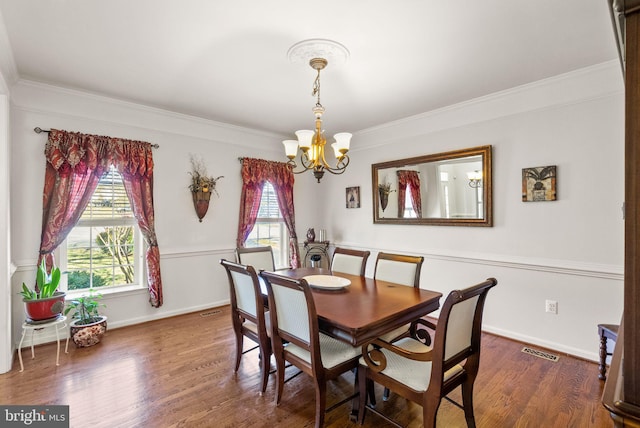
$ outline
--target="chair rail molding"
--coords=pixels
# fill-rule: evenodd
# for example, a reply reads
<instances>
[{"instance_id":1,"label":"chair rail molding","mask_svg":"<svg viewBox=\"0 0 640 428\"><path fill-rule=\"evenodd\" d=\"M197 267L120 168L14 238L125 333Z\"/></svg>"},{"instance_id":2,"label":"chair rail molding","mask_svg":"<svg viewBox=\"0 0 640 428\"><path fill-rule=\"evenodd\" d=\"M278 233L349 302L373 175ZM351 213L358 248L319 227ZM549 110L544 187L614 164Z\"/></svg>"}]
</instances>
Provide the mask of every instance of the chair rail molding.
<instances>
[{"instance_id":1,"label":"chair rail molding","mask_svg":"<svg viewBox=\"0 0 640 428\"><path fill-rule=\"evenodd\" d=\"M465 251L452 251L433 249L416 249L409 252L412 254L424 256L426 261L431 260L439 260L471 264L478 264L524 270L532 270L543 272L598 278L623 281L624 277L624 267L620 265L610 265L552 259L510 256L501 254L477 253ZM378 252L388 252L392 253L407 252L407 249L372 247L363 247L357 244L345 242L337 242L335 246Z\"/></svg>"}]
</instances>

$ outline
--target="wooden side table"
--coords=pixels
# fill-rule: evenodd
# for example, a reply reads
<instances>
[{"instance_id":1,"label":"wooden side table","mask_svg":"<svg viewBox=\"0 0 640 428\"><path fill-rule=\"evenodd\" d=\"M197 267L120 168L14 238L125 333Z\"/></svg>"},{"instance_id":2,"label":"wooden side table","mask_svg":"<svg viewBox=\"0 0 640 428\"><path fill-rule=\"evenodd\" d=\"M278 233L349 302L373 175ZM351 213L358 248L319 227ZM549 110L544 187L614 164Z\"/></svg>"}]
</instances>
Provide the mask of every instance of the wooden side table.
<instances>
[{"instance_id":1,"label":"wooden side table","mask_svg":"<svg viewBox=\"0 0 640 428\"><path fill-rule=\"evenodd\" d=\"M27 331L31 331L31 349L32 359L35 358L34 349L33 336L36 331L40 331L54 327L56 332L57 345L56 366L59 366L59 359L60 345L59 330L67 328L67 316L62 316L47 323L32 323L25 321L22 326L22 336L19 344L18 351L20 366L20 372L23 372L24 369L21 351L23 342L26 335ZM65 353L68 353L69 334L67 336L65 348Z\"/></svg>"},{"instance_id":2,"label":"wooden side table","mask_svg":"<svg viewBox=\"0 0 640 428\"><path fill-rule=\"evenodd\" d=\"M600 338L599 357L599 379L606 380L606 360L607 356L613 355L607 351L607 342L609 338L614 341L618 341L617 340L619 325L607 324L598 324L598 333Z\"/></svg>"}]
</instances>

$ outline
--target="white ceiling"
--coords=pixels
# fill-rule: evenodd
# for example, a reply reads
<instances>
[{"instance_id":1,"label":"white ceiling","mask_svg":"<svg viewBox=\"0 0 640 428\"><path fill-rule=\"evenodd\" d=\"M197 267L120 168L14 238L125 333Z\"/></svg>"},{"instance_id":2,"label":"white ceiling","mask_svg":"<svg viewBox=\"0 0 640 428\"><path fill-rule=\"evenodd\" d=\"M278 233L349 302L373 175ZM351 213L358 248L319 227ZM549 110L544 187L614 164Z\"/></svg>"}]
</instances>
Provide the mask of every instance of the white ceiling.
<instances>
[{"instance_id":1,"label":"white ceiling","mask_svg":"<svg viewBox=\"0 0 640 428\"><path fill-rule=\"evenodd\" d=\"M104 95L182 113L293 137L293 130L312 127L314 98L310 95L315 73L309 66L288 62L287 51L294 43L311 38L333 39L348 47L351 55L345 65L329 65L322 73L322 103L326 109L324 124L328 134L345 131L353 132L617 58L613 32L606 0L349 0L325 0L321 2L286 0L0 0L0 14L13 53L0 53L17 77ZM0 38L4 31L0 19Z\"/></svg>"}]
</instances>

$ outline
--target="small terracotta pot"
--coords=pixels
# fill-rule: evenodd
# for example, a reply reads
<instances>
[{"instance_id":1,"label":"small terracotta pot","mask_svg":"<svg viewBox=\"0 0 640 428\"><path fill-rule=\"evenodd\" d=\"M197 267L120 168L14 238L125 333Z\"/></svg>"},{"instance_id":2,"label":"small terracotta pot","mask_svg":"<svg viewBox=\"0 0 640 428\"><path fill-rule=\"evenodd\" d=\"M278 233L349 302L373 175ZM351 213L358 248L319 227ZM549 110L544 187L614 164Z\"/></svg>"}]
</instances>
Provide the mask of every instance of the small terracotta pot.
<instances>
[{"instance_id":1,"label":"small terracotta pot","mask_svg":"<svg viewBox=\"0 0 640 428\"><path fill-rule=\"evenodd\" d=\"M72 321L70 325L70 336L76 347L90 347L100 342L107 329L107 316L101 316L99 321L89 324L77 324L78 320Z\"/></svg>"}]
</instances>

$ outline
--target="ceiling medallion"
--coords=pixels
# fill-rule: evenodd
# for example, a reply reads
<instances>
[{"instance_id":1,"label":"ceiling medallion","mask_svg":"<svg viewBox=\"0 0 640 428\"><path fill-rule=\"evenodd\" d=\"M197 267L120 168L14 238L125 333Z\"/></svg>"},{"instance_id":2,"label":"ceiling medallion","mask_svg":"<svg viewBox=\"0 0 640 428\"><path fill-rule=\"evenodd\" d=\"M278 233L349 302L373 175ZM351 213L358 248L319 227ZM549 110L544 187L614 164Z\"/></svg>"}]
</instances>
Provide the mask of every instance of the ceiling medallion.
<instances>
[{"instance_id":1,"label":"ceiling medallion","mask_svg":"<svg viewBox=\"0 0 640 428\"><path fill-rule=\"evenodd\" d=\"M311 59L316 58L323 58L334 65L344 64L348 60L350 53L344 45L334 41L326 39L308 39L299 42L290 47L287 53L287 57L291 62L296 63L308 64Z\"/></svg>"}]
</instances>

